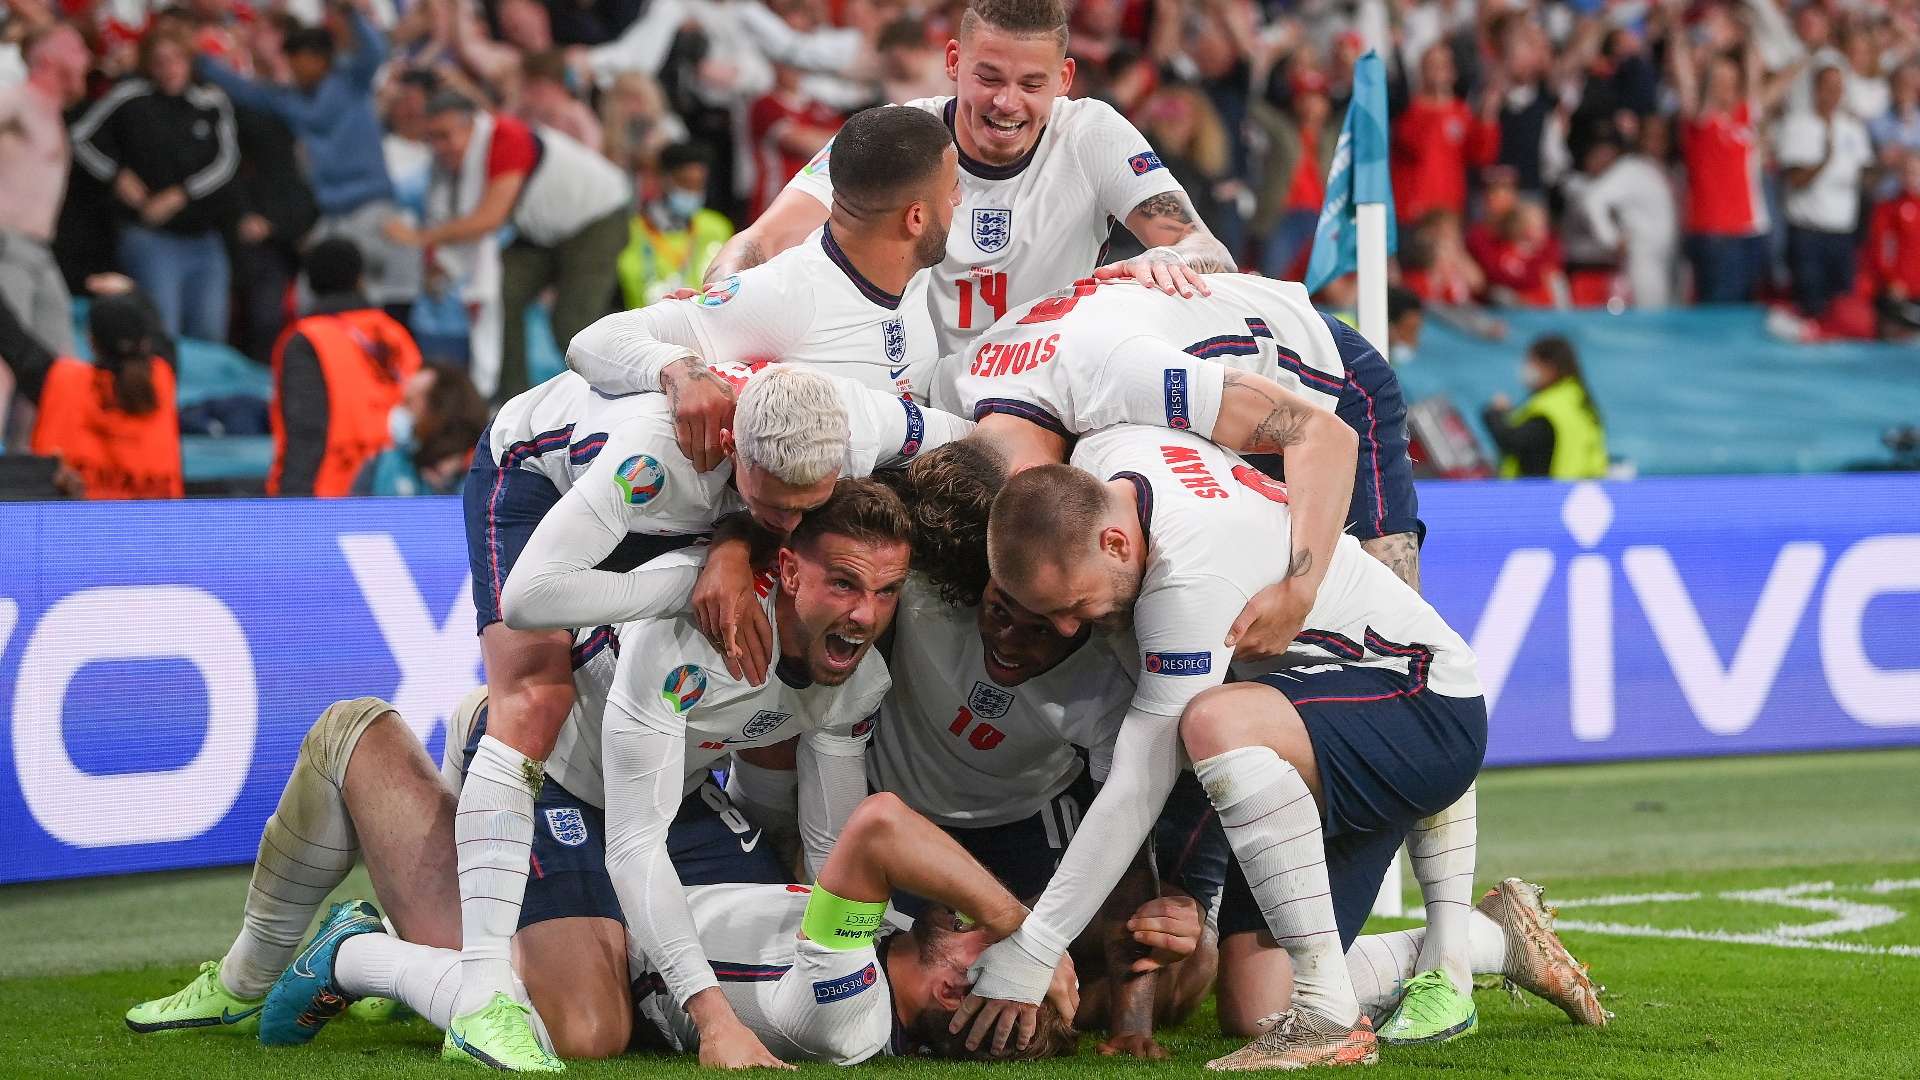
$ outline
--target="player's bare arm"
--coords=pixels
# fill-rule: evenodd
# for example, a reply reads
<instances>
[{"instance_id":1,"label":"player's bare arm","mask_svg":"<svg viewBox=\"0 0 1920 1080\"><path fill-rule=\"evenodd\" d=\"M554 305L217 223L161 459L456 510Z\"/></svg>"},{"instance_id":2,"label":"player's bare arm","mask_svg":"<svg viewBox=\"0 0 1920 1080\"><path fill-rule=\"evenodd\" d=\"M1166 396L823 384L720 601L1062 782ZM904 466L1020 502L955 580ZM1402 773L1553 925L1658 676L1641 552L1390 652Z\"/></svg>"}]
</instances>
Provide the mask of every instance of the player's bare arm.
<instances>
[{"instance_id":1,"label":"player's bare arm","mask_svg":"<svg viewBox=\"0 0 1920 1080\"><path fill-rule=\"evenodd\" d=\"M760 264L794 246L827 221L830 209L811 195L789 187L782 190L762 215L746 228L738 232L724 244L707 269L702 282L709 283Z\"/></svg>"},{"instance_id":2,"label":"player's bare arm","mask_svg":"<svg viewBox=\"0 0 1920 1080\"><path fill-rule=\"evenodd\" d=\"M1362 548L1394 572L1396 576L1417 592L1420 588L1420 554L1417 536L1409 531L1382 536L1361 542Z\"/></svg>"},{"instance_id":3,"label":"player's bare arm","mask_svg":"<svg viewBox=\"0 0 1920 1080\"><path fill-rule=\"evenodd\" d=\"M1101 912L1102 935L1109 1014L1109 1038L1097 1048L1103 1056L1122 1055L1147 1059L1166 1059L1167 1053L1153 1038L1157 979L1149 972L1138 971L1135 965L1148 958L1148 951L1136 942L1130 924L1137 911L1152 899L1157 890L1157 878L1144 845L1131 866L1104 903Z\"/></svg>"},{"instance_id":4,"label":"player's bare arm","mask_svg":"<svg viewBox=\"0 0 1920 1080\"><path fill-rule=\"evenodd\" d=\"M692 595L695 617L702 631L725 658L730 675L756 686L764 684L773 646L772 629L753 589L755 567L769 565L779 545L779 539L757 525L747 513L729 515L717 522L705 564Z\"/></svg>"},{"instance_id":5,"label":"player's bare arm","mask_svg":"<svg viewBox=\"0 0 1920 1080\"><path fill-rule=\"evenodd\" d=\"M1245 452L1280 453L1286 460L1293 548L1284 578L1257 594L1236 619L1225 641L1240 659L1266 659L1285 651L1303 624L1344 527L1352 490L1358 440L1356 434L1332 412L1314 407L1306 399L1258 375L1234 370L1225 373L1220 416L1213 431L1217 442Z\"/></svg>"},{"instance_id":6,"label":"player's bare arm","mask_svg":"<svg viewBox=\"0 0 1920 1080\"><path fill-rule=\"evenodd\" d=\"M1230 254L1198 218L1189 197L1181 190L1158 193L1141 202L1125 219L1126 227L1147 249L1138 257L1098 268L1094 277L1101 279L1128 278L1170 294L1186 297L1211 293L1201 275L1214 272L1231 272L1237 269Z\"/></svg>"}]
</instances>

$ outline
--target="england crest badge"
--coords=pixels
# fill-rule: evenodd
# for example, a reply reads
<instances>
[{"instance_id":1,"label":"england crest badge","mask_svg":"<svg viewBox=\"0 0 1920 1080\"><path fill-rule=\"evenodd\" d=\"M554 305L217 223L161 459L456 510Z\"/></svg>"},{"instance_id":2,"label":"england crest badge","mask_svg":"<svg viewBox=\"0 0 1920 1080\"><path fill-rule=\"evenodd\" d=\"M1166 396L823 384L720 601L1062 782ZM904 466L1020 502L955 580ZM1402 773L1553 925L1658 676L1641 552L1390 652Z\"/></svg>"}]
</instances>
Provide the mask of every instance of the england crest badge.
<instances>
[{"instance_id":1,"label":"england crest badge","mask_svg":"<svg viewBox=\"0 0 1920 1080\"><path fill-rule=\"evenodd\" d=\"M972 238L977 248L984 253L995 253L1004 248L1010 240L1011 228L1011 210L1005 209L974 208L971 212Z\"/></svg>"},{"instance_id":2,"label":"england crest badge","mask_svg":"<svg viewBox=\"0 0 1920 1080\"><path fill-rule=\"evenodd\" d=\"M581 846L588 840L588 830L581 810L576 807L547 808L544 813L549 831L555 841L565 846Z\"/></svg>"},{"instance_id":3,"label":"england crest badge","mask_svg":"<svg viewBox=\"0 0 1920 1080\"><path fill-rule=\"evenodd\" d=\"M968 699L968 706L976 716L991 719L1005 716L1014 700L1014 695L1010 692L980 681L976 681Z\"/></svg>"},{"instance_id":4,"label":"england crest badge","mask_svg":"<svg viewBox=\"0 0 1920 1080\"><path fill-rule=\"evenodd\" d=\"M763 710L756 713L741 729L741 735L744 740L755 740L779 727L792 717L790 713L768 710Z\"/></svg>"},{"instance_id":5,"label":"england crest badge","mask_svg":"<svg viewBox=\"0 0 1920 1080\"><path fill-rule=\"evenodd\" d=\"M905 331L903 321L898 318L892 318L882 323L884 348L889 366L896 366L903 363L906 351Z\"/></svg>"}]
</instances>

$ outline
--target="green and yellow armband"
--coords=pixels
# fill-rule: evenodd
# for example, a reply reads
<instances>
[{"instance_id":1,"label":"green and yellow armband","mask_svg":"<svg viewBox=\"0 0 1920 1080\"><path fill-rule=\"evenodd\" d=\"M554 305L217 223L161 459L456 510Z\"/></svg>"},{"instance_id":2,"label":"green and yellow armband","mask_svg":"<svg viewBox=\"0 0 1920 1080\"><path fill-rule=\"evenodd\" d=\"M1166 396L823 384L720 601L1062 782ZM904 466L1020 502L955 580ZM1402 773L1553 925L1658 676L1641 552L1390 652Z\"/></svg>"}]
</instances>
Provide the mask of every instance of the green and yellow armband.
<instances>
[{"instance_id":1,"label":"green and yellow armband","mask_svg":"<svg viewBox=\"0 0 1920 1080\"><path fill-rule=\"evenodd\" d=\"M880 930L887 904L883 902L859 902L837 896L816 883L812 886L810 898L804 915L802 929L809 940L834 950L851 950L868 946Z\"/></svg>"}]
</instances>

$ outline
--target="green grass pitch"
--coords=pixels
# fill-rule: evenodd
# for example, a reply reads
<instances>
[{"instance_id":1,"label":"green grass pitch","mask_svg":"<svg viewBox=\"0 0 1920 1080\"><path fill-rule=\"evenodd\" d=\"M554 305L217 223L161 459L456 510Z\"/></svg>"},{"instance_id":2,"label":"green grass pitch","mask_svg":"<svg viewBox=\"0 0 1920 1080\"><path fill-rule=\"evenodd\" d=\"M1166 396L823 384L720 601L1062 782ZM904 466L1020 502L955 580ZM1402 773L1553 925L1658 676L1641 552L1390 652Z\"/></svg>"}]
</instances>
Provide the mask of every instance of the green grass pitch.
<instances>
[{"instance_id":1,"label":"green grass pitch","mask_svg":"<svg viewBox=\"0 0 1920 1080\"><path fill-rule=\"evenodd\" d=\"M1491 772L1481 779L1480 877L1485 883L1510 873L1545 883L1560 912L1570 946L1606 986L1615 1024L1605 1031L1575 1029L1551 1006L1518 1006L1497 990L1476 994L1482 1026L1472 1038L1432 1048L1384 1049L1376 1076L1644 1078L1920 1077L1920 1042L1911 1017L1920 993L1920 751L1884 752ZM0 888L0 1077L244 1077L251 1080L462 1075L437 1060L439 1035L422 1021L374 1026L338 1021L310 1048L267 1052L254 1043L192 1033L136 1037L121 1025L126 1006L182 986L199 960L220 956L237 926L246 872L236 869ZM994 1067L911 1061L872 1062L855 1075L942 1077L989 1068L1036 1080L1100 1075L1198 1073L1201 1062L1236 1045L1211 1034L1211 1014L1207 1012L1163 1037L1176 1059L1157 1065L1093 1057L1090 1038L1076 1060ZM570 1067L580 1077L695 1075L690 1059L631 1057Z\"/></svg>"}]
</instances>

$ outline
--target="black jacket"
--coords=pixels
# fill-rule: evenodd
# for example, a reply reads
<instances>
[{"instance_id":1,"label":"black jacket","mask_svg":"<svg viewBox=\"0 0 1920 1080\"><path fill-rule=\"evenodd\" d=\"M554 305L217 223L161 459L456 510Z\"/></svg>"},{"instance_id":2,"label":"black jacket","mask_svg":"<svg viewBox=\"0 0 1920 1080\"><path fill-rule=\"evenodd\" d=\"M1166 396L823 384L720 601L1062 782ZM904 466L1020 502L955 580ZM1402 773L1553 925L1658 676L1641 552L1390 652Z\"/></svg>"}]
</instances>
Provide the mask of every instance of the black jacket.
<instances>
[{"instance_id":1,"label":"black jacket","mask_svg":"<svg viewBox=\"0 0 1920 1080\"><path fill-rule=\"evenodd\" d=\"M121 168L131 171L153 194L179 184L189 199L187 205L161 227L167 231L189 235L230 228L239 214L238 193L233 183L240 157L234 110L225 93L213 86L191 84L181 96L161 95L145 78L124 79L82 116L71 132L74 160L99 181L110 186ZM122 207L126 216L133 217L134 211Z\"/></svg>"}]
</instances>

